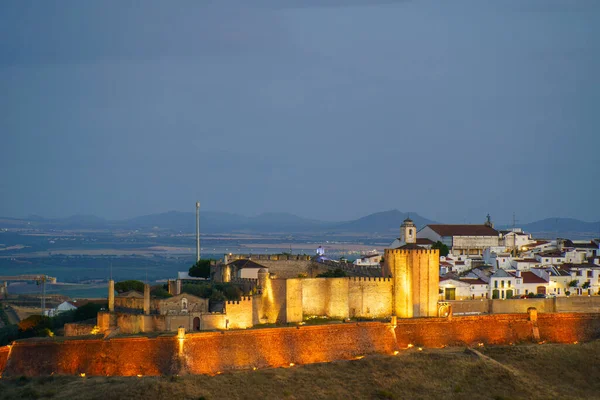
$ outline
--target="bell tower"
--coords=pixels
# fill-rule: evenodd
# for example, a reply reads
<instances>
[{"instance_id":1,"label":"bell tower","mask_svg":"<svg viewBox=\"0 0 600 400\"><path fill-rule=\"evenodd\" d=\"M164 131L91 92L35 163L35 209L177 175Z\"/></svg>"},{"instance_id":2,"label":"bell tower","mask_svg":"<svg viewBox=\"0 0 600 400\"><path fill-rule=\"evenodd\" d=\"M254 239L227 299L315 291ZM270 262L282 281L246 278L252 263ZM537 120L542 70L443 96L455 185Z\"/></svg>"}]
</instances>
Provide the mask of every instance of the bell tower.
<instances>
[{"instance_id":1,"label":"bell tower","mask_svg":"<svg viewBox=\"0 0 600 400\"><path fill-rule=\"evenodd\" d=\"M400 241L406 244L416 244L416 227L413 221L408 217L403 222L400 228Z\"/></svg>"}]
</instances>

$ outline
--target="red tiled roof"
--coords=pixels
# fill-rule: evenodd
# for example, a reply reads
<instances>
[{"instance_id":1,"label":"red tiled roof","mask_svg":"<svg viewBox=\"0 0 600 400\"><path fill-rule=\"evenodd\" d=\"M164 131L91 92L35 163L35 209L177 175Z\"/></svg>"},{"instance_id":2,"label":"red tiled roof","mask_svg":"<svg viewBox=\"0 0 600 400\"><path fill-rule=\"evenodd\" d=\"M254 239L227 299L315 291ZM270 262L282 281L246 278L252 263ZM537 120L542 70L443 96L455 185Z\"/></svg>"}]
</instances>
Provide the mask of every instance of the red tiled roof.
<instances>
[{"instance_id":1,"label":"red tiled roof","mask_svg":"<svg viewBox=\"0 0 600 400\"><path fill-rule=\"evenodd\" d=\"M548 281L547 281L533 273L534 272L525 271L520 273L524 284L544 283L548 283Z\"/></svg>"},{"instance_id":2,"label":"red tiled roof","mask_svg":"<svg viewBox=\"0 0 600 400\"><path fill-rule=\"evenodd\" d=\"M446 237L451 236L494 236L498 237L499 233L494 229L488 226L484 225L476 225L466 224L462 225L458 224L455 225L451 224L431 224L433 225L426 225L435 232L442 236Z\"/></svg>"}]
</instances>

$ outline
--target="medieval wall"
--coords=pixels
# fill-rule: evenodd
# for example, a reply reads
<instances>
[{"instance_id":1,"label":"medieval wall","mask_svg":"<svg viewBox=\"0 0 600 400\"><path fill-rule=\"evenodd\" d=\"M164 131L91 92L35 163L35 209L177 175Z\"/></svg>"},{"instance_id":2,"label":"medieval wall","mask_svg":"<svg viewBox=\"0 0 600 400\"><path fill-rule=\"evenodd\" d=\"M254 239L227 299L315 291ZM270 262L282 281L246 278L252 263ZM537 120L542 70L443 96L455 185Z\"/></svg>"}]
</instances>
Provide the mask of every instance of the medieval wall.
<instances>
[{"instance_id":1,"label":"medieval wall","mask_svg":"<svg viewBox=\"0 0 600 400\"><path fill-rule=\"evenodd\" d=\"M128 297L123 297L115 296L115 307L118 309L125 309L138 310L143 311L144 307L144 298ZM151 299L150 304L150 313L158 313L160 299Z\"/></svg>"},{"instance_id":2,"label":"medieval wall","mask_svg":"<svg viewBox=\"0 0 600 400\"><path fill-rule=\"evenodd\" d=\"M187 335L180 342L176 337L140 338L120 338L104 340L27 340L14 343L8 363L2 361L8 353L7 348L0 348L0 372L7 376L60 374L115 375L157 375L181 373L211 373L240 368L287 366L291 363L304 364L353 358L372 353L391 354L395 351L407 348L409 343L416 346L437 347L449 345L504 344L537 341L533 336L533 323L526 314L454 317L452 318L400 319L395 329L390 324L378 322L334 324L316 326L196 333ZM600 315L580 313L564 314L538 314L537 325L541 340L563 343L592 340L600 337Z\"/></svg>"},{"instance_id":3,"label":"medieval wall","mask_svg":"<svg viewBox=\"0 0 600 400\"><path fill-rule=\"evenodd\" d=\"M75 336L83 336L90 335L94 332L99 333L93 329L97 327L92 324L72 323L68 323L64 325L64 336L72 337Z\"/></svg>"},{"instance_id":4,"label":"medieval wall","mask_svg":"<svg viewBox=\"0 0 600 400\"><path fill-rule=\"evenodd\" d=\"M309 278L301 280L302 290L302 310L304 317L316 315L319 316L328 316L332 318L348 318L348 306L349 302L348 283L348 278Z\"/></svg>"},{"instance_id":5,"label":"medieval wall","mask_svg":"<svg viewBox=\"0 0 600 400\"><path fill-rule=\"evenodd\" d=\"M490 312L494 314L526 313L529 307L535 307L539 313L551 313L555 311L554 303L554 299L548 298L534 298L530 299L489 300L491 304L490 308Z\"/></svg>"},{"instance_id":6,"label":"medieval wall","mask_svg":"<svg viewBox=\"0 0 600 400\"><path fill-rule=\"evenodd\" d=\"M384 269L385 273L391 273L394 284L394 302L393 306L395 314L403 318L437 316L437 302L439 290L439 250L415 250L385 249L385 255L386 265Z\"/></svg>"},{"instance_id":7,"label":"medieval wall","mask_svg":"<svg viewBox=\"0 0 600 400\"><path fill-rule=\"evenodd\" d=\"M392 315L393 289L391 278L377 278L353 277L348 279L348 305L350 318L386 318Z\"/></svg>"},{"instance_id":8,"label":"medieval wall","mask_svg":"<svg viewBox=\"0 0 600 400\"><path fill-rule=\"evenodd\" d=\"M227 301L225 306L226 320L228 321L227 326L228 329L245 329L253 326L253 304L252 297L242 297L240 301Z\"/></svg>"},{"instance_id":9,"label":"medieval wall","mask_svg":"<svg viewBox=\"0 0 600 400\"><path fill-rule=\"evenodd\" d=\"M463 314L490 313L495 314L510 313L526 313L528 308L535 307L541 313L546 313L563 312L567 313L578 312L586 313L593 312L600 312L600 296L573 296L569 297L542 298L520 299L496 299L494 300L488 299L457 301L448 301L452 306L453 314Z\"/></svg>"},{"instance_id":10,"label":"medieval wall","mask_svg":"<svg viewBox=\"0 0 600 400\"><path fill-rule=\"evenodd\" d=\"M0 347L0 377L2 376L3 372L5 369L6 364L10 351L10 347L8 346L2 346L4 347Z\"/></svg>"}]
</instances>

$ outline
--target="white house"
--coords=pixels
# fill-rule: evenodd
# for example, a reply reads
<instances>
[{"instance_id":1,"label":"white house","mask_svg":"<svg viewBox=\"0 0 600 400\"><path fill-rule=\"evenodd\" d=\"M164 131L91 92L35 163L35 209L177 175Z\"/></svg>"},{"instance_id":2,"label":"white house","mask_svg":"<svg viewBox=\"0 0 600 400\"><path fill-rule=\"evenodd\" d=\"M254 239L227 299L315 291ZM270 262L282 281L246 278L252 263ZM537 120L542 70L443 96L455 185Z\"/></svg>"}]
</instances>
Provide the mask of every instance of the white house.
<instances>
[{"instance_id":1,"label":"white house","mask_svg":"<svg viewBox=\"0 0 600 400\"><path fill-rule=\"evenodd\" d=\"M539 262L540 265L554 265L561 264L565 262L565 257L562 252L558 251L554 251L550 252L541 252L535 255L535 259Z\"/></svg>"},{"instance_id":2,"label":"white house","mask_svg":"<svg viewBox=\"0 0 600 400\"><path fill-rule=\"evenodd\" d=\"M485 248L498 246L499 242L499 232L494 229L489 222L483 225L450 225L434 224L428 225L417 232L417 238L424 239L428 239L434 243L439 241L447 245L453 255L482 255Z\"/></svg>"},{"instance_id":3,"label":"white house","mask_svg":"<svg viewBox=\"0 0 600 400\"><path fill-rule=\"evenodd\" d=\"M499 243L503 246L508 249L514 249L518 250L536 241L531 238L531 234L524 233L521 228L513 228L515 229L499 231L501 236Z\"/></svg>"},{"instance_id":4,"label":"white house","mask_svg":"<svg viewBox=\"0 0 600 400\"><path fill-rule=\"evenodd\" d=\"M379 267L382 257L380 254L372 254L368 255L365 255L358 258L354 261L354 265L360 266L373 267Z\"/></svg>"},{"instance_id":5,"label":"white house","mask_svg":"<svg viewBox=\"0 0 600 400\"><path fill-rule=\"evenodd\" d=\"M527 271L531 269L532 268L538 267L541 263L536 259L524 258L526 259L512 259L510 262L510 269L512 269L522 271Z\"/></svg>"},{"instance_id":6,"label":"white house","mask_svg":"<svg viewBox=\"0 0 600 400\"><path fill-rule=\"evenodd\" d=\"M520 284L520 277L519 279L510 273L504 270L500 269L493 273L490 277L489 288L489 296L493 299L503 299L515 297L517 295L516 290L517 280Z\"/></svg>"}]
</instances>

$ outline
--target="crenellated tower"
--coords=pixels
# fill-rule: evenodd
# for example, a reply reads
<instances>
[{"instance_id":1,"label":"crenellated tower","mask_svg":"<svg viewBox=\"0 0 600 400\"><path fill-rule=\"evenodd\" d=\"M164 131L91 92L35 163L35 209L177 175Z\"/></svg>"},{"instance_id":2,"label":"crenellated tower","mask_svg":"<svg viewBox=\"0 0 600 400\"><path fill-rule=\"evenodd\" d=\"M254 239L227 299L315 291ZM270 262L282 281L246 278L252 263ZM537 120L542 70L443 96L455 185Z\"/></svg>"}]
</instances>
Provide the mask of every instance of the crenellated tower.
<instances>
[{"instance_id":1,"label":"crenellated tower","mask_svg":"<svg viewBox=\"0 0 600 400\"><path fill-rule=\"evenodd\" d=\"M432 250L418 249L385 249L385 258L388 272L392 276L393 286L393 315L402 318L425 317L437 317L437 305L439 286L439 253L437 249Z\"/></svg>"}]
</instances>

